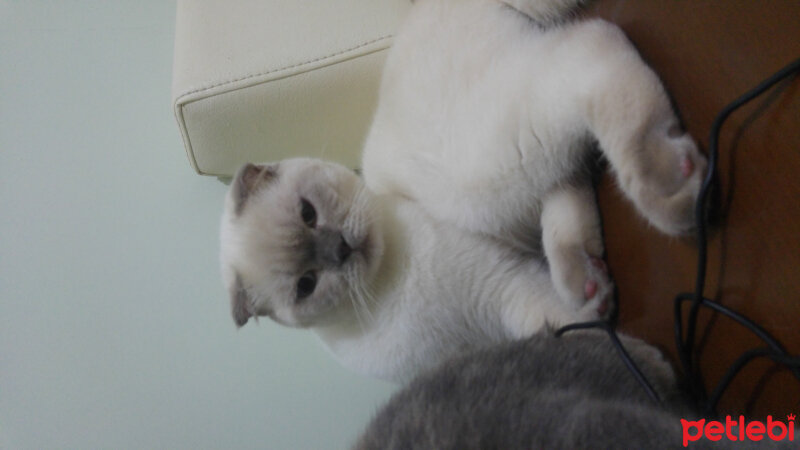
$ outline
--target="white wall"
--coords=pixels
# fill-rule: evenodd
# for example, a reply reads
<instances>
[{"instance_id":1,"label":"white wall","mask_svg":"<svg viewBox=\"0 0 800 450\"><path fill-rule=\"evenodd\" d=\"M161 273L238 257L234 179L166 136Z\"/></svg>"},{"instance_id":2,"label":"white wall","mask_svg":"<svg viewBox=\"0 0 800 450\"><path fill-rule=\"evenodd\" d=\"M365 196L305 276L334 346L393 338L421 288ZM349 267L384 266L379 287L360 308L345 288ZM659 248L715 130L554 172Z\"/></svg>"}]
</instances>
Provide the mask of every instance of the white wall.
<instances>
[{"instance_id":1,"label":"white wall","mask_svg":"<svg viewBox=\"0 0 800 450\"><path fill-rule=\"evenodd\" d=\"M169 102L175 2L153 1L0 1L0 449L175 448L346 448L393 387L354 375L339 367L310 333L280 328L266 319L237 331L229 315L226 295L219 279L217 257L218 216L226 187L214 179L194 175L186 161Z\"/></svg>"}]
</instances>

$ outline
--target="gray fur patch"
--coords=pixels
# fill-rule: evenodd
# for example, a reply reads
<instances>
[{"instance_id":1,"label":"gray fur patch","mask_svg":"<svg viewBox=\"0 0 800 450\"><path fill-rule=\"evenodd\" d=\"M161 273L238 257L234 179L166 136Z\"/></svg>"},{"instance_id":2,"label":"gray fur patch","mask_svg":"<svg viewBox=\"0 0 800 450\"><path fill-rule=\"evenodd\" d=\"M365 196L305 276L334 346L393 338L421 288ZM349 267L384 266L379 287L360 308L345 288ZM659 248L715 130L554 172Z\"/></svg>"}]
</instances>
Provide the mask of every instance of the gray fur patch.
<instances>
[{"instance_id":1,"label":"gray fur patch","mask_svg":"<svg viewBox=\"0 0 800 450\"><path fill-rule=\"evenodd\" d=\"M395 395L375 418L357 444L355 449L405 449L409 448L454 449L500 448L505 449L556 448L681 448L680 417L687 413L686 405L671 375L669 367L656 350L640 341L627 339L622 341L665 401L664 407L654 404L627 369L604 334L575 332L560 338L541 333L523 341L493 347L451 360L432 372L421 376Z\"/></svg>"}]
</instances>

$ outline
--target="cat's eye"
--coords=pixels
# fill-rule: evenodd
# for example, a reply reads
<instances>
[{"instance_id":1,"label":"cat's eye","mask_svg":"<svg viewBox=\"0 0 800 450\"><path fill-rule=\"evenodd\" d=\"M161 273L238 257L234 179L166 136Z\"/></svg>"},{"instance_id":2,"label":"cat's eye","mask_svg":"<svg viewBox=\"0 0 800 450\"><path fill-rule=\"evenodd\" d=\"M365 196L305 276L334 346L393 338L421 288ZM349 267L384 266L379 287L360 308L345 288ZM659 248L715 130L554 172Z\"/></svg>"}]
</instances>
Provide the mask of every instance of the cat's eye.
<instances>
[{"instance_id":1,"label":"cat's eye","mask_svg":"<svg viewBox=\"0 0 800 450\"><path fill-rule=\"evenodd\" d=\"M315 289L317 282L317 278L315 272L311 271L307 271L298 281L297 286L297 299L300 300L312 294Z\"/></svg>"},{"instance_id":2,"label":"cat's eye","mask_svg":"<svg viewBox=\"0 0 800 450\"><path fill-rule=\"evenodd\" d=\"M309 201L304 198L301 198L301 217L303 221L308 227L312 228L316 227L317 215L316 211L314 207Z\"/></svg>"}]
</instances>

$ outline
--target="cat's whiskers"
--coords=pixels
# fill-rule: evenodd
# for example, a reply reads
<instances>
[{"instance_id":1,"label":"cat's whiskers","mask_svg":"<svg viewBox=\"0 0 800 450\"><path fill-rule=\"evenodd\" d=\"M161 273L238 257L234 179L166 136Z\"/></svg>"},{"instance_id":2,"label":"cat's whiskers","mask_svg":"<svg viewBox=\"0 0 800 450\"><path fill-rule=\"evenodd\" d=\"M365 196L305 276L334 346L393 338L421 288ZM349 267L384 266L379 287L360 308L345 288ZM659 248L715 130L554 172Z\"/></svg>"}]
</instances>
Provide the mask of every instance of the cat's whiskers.
<instances>
[{"instance_id":1,"label":"cat's whiskers","mask_svg":"<svg viewBox=\"0 0 800 450\"><path fill-rule=\"evenodd\" d=\"M374 320L370 306L373 306L377 304L374 297L370 291L369 286L365 283L360 284L360 289L362 294L360 298L362 306L368 317L371 321L375 321Z\"/></svg>"},{"instance_id":2,"label":"cat's whiskers","mask_svg":"<svg viewBox=\"0 0 800 450\"><path fill-rule=\"evenodd\" d=\"M356 319L359 324L360 328L365 329L364 319L360 311L362 303L363 305L362 295L360 291L360 281L354 269L350 269L345 272L345 277L350 287L349 296L353 309L355 313ZM372 318L367 309L366 311L371 321Z\"/></svg>"},{"instance_id":3,"label":"cat's whiskers","mask_svg":"<svg viewBox=\"0 0 800 450\"><path fill-rule=\"evenodd\" d=\"M374 295L370 292L369 287L366 283L359 283L359 289L360 293L359 298L361 305L370 321L374 321L374 317L370 309L370 305L375 305L377 304L375 300Z\"/></svg>"}]
</instances>

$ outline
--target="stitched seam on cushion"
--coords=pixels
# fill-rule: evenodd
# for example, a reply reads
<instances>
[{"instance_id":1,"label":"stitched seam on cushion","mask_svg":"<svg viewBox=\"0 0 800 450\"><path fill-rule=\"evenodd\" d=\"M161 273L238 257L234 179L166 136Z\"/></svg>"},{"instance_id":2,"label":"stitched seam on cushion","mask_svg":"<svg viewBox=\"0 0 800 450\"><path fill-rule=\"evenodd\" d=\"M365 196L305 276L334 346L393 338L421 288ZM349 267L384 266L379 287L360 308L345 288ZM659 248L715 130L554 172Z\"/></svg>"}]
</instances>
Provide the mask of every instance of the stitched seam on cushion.
<instances>
[{"instance_id":1,"label":"stitched seam on cushion","mask_svg":"<svg viewBox=\"0 0 800 450\"><path fill-rule=\"evenodd\" d=\"M183 117L183 113L182 106L176 102L173 109L174 116L177 122L187 158L189 159L190 165L198 174L205 175L205 173L201 170L194 154L194 150L186 123Z\"/></svg>"},{"instance_id":2,"label":"stitched seam on cushion","mask_svg":"<svg viewBox=\"0 0 800 450\"><path fill-rule=\"evenodd\" d=\"M211 85L189 91L182 94L177 97L176 101L180 101L184 97L201 92L229 84L235 83L254 78L282 71L300 67L318 62L344 54L392 37L394 35L385 35L368 41L367 41L353 47L310 60L283 67L245 76L230 80L228 80Z\"/></svg>"}]
</instances>

